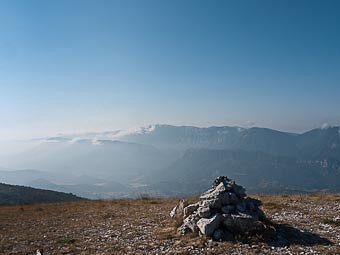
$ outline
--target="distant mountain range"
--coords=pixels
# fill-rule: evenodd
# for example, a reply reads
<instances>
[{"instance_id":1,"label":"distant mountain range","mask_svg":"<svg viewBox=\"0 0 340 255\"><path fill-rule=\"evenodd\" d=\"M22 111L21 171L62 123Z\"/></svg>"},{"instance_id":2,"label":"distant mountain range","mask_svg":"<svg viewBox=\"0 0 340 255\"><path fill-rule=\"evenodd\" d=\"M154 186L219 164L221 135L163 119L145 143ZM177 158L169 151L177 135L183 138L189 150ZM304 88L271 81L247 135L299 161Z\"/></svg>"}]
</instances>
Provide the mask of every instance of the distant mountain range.
<instances>
[{"instance_id":1,"label":"distant mountain range","mask_svg":"<svg viewBox=\"0 0 340 255\"><path fill-rule=\"evenodd\" d=\"M0 165L14 169L40 169L33 173L21 172L11 178L7 168L6 175L0 172L0 180L14 182L20 179L20 184L27 184L32 186L70 192L92 198L103 197L137 196L143 193L154 195L180 196L197 193L208 187L210 182L218 175L228 175L247 187L250 192L287 192L340 191L340 127L317 128L301 134L282 132L265 128L216 127L202 128L186 126L155 125L132 130L56 136L40 139L40 144L32 149L14 155L1 158Z\"/></svg>"},{"instance_id":2,"label":"distant mountain range","mask_svg":"<svg viewBox=\"0 0 340 255\"><path fill-rule=\"evenodd\" d=\"M76 196L72 194L70 194L59 192L47 190L37 189L29 187L15 185L11 185L0 183L0 205L10 205L25 204L42 203L61 202L65 202L81 200L82 198Z\"/></svg>"},{"instance_id":3,"label":"distant mountain range","mask_svg":"<svg viewBox=\"0 0 340 255\"><path fill-rule=\"evenodd\" d=\"M179 149L183 150L193 148L220 149L229 149L252 150L261 151L273 154L281 155L294 156L300 155L305 156L310 156L331 155L339 159L340 155L340 134L339 127L318 128L301 134L284 132L263 128L254 127L252 128L230 127L213 127L203 128L188 126L154 125L146 127L132 130L97 133L90 133L79 135L51 137L44 140L47 141L76 143L89 142L95 144L102 144L112 142L125 142L135 144L153 146L157 148L166 148Z\"/></svg>"},{"instance_id":4,"label":"distant mountain range","mask_svg":"<svg viewBox=\"0 0 340 255\"><path fill-rule=\"evenodd\" d=\"M340 131L339 127L318 128L301 134L282 132L270 129L253 127L248 129L237 127L212 127L206 128L190 127L184 126L180 127L165 125L157 125L142 132L130 133L124 136L120 137L120 141L134 142L163 148L188 149L193 148L216 149L243 150L260 151L276 155L280 155L311 158L330 157L340 160Z\"/></svg>"}]
</instances>

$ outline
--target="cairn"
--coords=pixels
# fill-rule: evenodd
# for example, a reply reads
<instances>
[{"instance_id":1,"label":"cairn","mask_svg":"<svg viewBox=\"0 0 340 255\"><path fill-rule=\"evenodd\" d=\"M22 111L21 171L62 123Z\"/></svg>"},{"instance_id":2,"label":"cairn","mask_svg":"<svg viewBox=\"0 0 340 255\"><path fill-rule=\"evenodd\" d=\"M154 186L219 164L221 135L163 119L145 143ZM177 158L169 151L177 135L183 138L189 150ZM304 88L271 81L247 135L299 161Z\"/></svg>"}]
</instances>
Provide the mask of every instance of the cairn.
<instances>
[{"instance_id":1,"label":"cairn","mask_svg":"<svg viewBox=\"0 0 340 255\"><path fill-rule=\"evenodd\" d=\"M214 182L212 188L202 194L197 203L188 205L183 199L171 212L170 217L182 220L182 224L178 229L179 234L184 234L191 232L210 237L215 240L231 240L238 236L245 236L253 235L257 233L263 233L268 226L268 221L263 211L259 208L262 204L260 200L247 197L246 192L244 188L225 176L219 176Z\"/></svg>"}]
</instances>

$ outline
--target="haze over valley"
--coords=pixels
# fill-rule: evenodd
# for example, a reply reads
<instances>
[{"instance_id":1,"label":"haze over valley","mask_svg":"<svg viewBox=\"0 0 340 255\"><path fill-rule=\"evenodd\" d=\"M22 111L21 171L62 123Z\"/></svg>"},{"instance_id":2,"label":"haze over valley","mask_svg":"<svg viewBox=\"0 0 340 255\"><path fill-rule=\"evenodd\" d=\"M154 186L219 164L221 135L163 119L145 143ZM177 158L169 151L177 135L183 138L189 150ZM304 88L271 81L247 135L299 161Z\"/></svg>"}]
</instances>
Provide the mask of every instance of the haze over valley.
<instances>
[{"instance_id":1,"label":"haze over valley","mask_svg":"<svg viewBox=\"0 0 340 255\"><path fill-rule=\"evenodd\" d=\"M237 180L248 188L249 192L282 193L301 193L321 191L337 192L340 188L340 127L327 127L314 129L300 134L283 132L265 128L217 127L201 128L189 126L152 125L136 129L107 132L55 136L28 141L34 143L30 149L10 155L2 156L0 160L1 169L0 182L15 184L71 193L88 198L108 198L148 196L182 196L195 195L205 190L216 176L225 175Z\"/></svg>"}]
</instances>

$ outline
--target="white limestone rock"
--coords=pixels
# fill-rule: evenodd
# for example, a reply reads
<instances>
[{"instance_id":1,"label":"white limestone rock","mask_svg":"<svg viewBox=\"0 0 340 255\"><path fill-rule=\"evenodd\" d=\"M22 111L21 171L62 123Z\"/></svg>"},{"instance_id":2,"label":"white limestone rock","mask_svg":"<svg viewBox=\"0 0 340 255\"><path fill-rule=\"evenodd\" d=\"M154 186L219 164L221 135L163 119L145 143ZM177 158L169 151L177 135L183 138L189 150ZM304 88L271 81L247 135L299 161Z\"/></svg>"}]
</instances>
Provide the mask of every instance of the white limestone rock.
<instances>
[{"instance_id":1,"label":"white limestone rock","mask_svg":"<svg viewBox=\"0 0 340 255\"><path fill-rule=\"evenodd\" d=\"M223 217L219 214L217 214L209 218L201 218L197 223L197 225L201 233L207 236L211 236L216 229L218 228L221 223L223 219Z\"/></svg>"},{"instance_id":2,"label":"white limestone rock","mask_svg":"<svg viewBox=\"0 0 340 255\"><path fill-rule=\"evenodd\" d=\"M263 211L259 208L261 201L252 198L246 197L245 189L225 176L220 176L214 182L212 188L202 194L199 199L199 202L187 206L183 200L172 210L171 217L183 217L183 223L178 229L179 233L184 234L189 232L198 233L201 235L209 236L215 240L233 240L234 236L245 235L259 231L263 231L266 227L268 221Z\"/></svg>"},{"instance_id":3,"label":"white limestone rock","mask_svg":"<svg viewBox=\"0 0 340 255\"><path fill-rule=\"evenodd\" d=\"M186 207L188 203L184 200L180 200L178 204L172 209L170 213L170 217L173 218L182 217L184 212L184 208Z\"/></svg>"},{"instance_id":4,"label":"white limestone rock","mask_svg":"<svg viewBox=\"0 0 340 255\"><path fill-rule=\"evenodd\" d=\"M200 206L197 210L198 216L202 218L209 218L207 217L211 216L211 211L210 207L207 206L207 207Z\"/></svg>"},{"instance_id":5,"label":"white limestone rock","mask_svg":"<svg viewBox=\"0 0 340 255\"><path fill-rule=\"evenodd\" d=\"M195 212L198 208L199 207L199 203L194 203L196 204L191 204L185 207L183 211L183 218L185 218L189 216Z\"/></svg>"}]
</instances>

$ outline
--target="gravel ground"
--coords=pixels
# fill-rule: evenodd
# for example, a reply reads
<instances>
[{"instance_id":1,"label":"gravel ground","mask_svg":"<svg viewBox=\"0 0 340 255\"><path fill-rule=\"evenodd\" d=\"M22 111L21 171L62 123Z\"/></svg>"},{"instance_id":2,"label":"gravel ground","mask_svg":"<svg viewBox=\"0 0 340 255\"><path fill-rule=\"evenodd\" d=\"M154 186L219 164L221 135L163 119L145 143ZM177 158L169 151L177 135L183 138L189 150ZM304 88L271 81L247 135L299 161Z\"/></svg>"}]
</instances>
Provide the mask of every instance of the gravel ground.
<instances>
[{"instance_id":1,"label":"gravel ground","mask_svg":"<svg viewBox=\"0 0 340 255\"><path fill-rule=\"evenodd\" d=\"M291 254L340 254L340 194L317 194L313 195L254 195L265 203L263 207L266 213L278 227L285 238L274 242L261 242L257 241L239 242L213 242L207 239L191 236L180 236L176 234L175 223L170 220L169 213L172 207L177 203L177 199L147 199L104 201L86 201L66 203L0 207L0 254L36 254L37 249L43 250L43 254L184 254Z\"/></svg>"}]
</instances>

